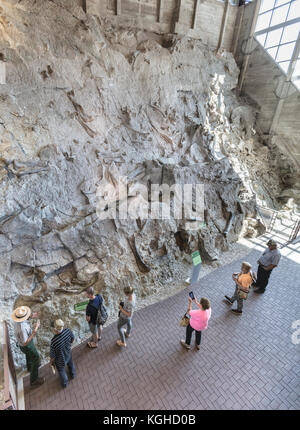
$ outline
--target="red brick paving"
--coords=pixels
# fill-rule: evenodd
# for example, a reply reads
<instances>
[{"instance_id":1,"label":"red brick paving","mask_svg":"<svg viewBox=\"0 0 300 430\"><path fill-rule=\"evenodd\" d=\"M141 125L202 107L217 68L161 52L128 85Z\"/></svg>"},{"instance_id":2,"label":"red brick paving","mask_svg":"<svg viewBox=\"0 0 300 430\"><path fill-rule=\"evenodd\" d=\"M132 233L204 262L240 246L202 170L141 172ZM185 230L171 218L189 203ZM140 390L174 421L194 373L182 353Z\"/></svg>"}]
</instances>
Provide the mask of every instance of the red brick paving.
<instances>
[{"instance_id":1,"label":"red brick paving","mask_svg":"<svg viewBox=\"0 0 300 430\"><path fill-rule=\"evenodd\" d=\"M234 287L230 274L240 268L240 261L218 269L200 280L200 284L194 291L197 297L208 297L212 305L212 316L207 330L202 334L201 351L183 349L178 341L185 336L185 329L179 327L179 320L186 310L188 301L188 290L139 311L134 314L132 335L125 349L120 349L115 343L118 337L116 323L105 328L98 349L90 350L83 344L73 349L73 354L77 375L64 391L61 387L57 376L53 376L48 365L42 368L40 374L46 377L46 384L33 390L28 388L28 378L25 378L25 395L26 409L98 409L105 410L126 409L130 410L147 409L159 409L300 409L299 360L299 346L291 342L292 322L299 319L300 288L295 281L300 278L300 265L282 256L279 268L273 271L270 282L264 295L256 295L252 291L244 305L244 312L241 317L230 313L230 307L223 302L223 294L232 294ZM259 251L252 251L247 258L255 267Z\"/></svg>"}]
</instances>

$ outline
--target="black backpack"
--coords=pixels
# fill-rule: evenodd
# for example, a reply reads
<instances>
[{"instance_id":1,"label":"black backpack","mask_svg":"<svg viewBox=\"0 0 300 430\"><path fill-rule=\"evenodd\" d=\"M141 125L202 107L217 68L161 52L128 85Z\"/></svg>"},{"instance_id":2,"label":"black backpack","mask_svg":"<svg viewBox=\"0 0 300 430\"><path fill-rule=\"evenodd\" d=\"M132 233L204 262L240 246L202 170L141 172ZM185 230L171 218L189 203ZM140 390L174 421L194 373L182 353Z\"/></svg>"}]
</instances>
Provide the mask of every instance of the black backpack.
<instances>
[{"instance_id":1,"label":"black backpack","mask_svg":"<svg viewBox=\"0 0 300 430\"><path fill-rule=\"evenodd\" d=\"M101 325L103 326L107 320L108 316L108 314L106 308L103 303L103 297L100 295L98 294L95 296L99 298L100 305L99 308L97 308L98 311L96 321L97 325ZM91 305L94 307L96 306Z\"/></svg>"}]
</instances>

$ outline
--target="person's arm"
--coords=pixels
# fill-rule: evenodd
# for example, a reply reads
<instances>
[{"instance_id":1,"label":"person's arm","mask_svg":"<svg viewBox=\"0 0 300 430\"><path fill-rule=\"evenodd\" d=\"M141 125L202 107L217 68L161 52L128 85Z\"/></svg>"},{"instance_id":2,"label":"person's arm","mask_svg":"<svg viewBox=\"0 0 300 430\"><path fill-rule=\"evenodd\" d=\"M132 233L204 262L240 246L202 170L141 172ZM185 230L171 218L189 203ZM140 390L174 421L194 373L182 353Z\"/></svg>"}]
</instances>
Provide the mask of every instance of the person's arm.
<instances>
[{"instance_id":1,"label":"person's arm","mask_svg":"<svg viewBox=\"0 0 300 430\"><path fill-rule=\"evenodd\" d=\"M268 266L261 266L265 269L263 270L269 271L278 266L276 265L271 264Z\"/></svg>"},{"instance_id":2,"label":"person's arm","mask_svg":"<svg viewBox=\"0 0 300 430\"><path fill-rule=\"evenodd\" d=\"M40 321L38 319L35 325L31 335L28 338L26 342L24 342L23 346L27 346L31 341L34 337L37 332L38 329L40 325Z\"/></svg>"},{"instance_id":3,"label":"person's arm","mask_svg":"<svg viewBox=\"0 0 300 430\"><path fill-rule=\"evenodd\" d=\"M121 312L129 318L131 317L132 313L132 311L128 312L120 305L119 304L119 308Z\"/></svg>"},{"instance_id":4,"label":"person's arm","mask_svg":"<svg viewBox=\"0 0 300 430\"><path fill-rule=\"evenodd\" d=\"M50 349L50 364L52 367L55 363L55 351L52 345L52 344L51 342Z\"/></svg>"},{"instance_id":5,"label":"person's arm","mask_svg":"<svg viewBox=\"0 0 300 430\"><path fill-rule=\"evenodd\" d=\"M189 314L191 311L192 303L192 299L189 297L188 312Z\"/></svg>"},{"instance_id":6,"label":"person's arm","mask_svg":"<svg viewBox=\"0 0 300 430\"><path fill-rule=\"evenodd\" d=\"M91 316L89 309L89 305L88 303L86 310L86 321L89 322L90 322Z\"/></svg>"}]
</instances>

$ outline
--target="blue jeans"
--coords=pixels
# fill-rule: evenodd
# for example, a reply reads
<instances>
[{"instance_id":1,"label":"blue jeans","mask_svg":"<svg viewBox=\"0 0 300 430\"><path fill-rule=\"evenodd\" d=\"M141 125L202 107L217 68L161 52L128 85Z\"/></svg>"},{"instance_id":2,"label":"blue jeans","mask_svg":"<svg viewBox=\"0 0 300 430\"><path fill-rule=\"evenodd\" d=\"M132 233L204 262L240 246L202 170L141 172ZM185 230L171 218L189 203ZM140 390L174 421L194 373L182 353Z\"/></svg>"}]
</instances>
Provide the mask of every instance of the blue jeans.
<instances>
[{"instance_id":1,"label":"blue jeans","mask_svg":"<svg viewBox=\"0 0 300 430\"><path fill-rule=\"evenodd\" d=\"M124 318L121 316L120 315L118 322L118 332L119 330L120 339L124 344L125 342L125 336L124 329L121 328L124 327L122 326L127 325L127 328L126 333L129 335L132 328L132 318Z\"/></svg>"},{"instance_id":2,"label":"blue jeans","mask_svg":"<svg viewBox=\"0 0 300 430\"><path fill-rule=\"evenodd\" d=\"M65 368L66 367L58 369L57 370L59 374L61 385L64 387L66 387L68 383L68 377ZM68 360L66 360L66 364L68 367L70 374L71 378L74 378L76 373L74 364L72 358L71 353L70 356Z\"/></svg>"}]
</instances>

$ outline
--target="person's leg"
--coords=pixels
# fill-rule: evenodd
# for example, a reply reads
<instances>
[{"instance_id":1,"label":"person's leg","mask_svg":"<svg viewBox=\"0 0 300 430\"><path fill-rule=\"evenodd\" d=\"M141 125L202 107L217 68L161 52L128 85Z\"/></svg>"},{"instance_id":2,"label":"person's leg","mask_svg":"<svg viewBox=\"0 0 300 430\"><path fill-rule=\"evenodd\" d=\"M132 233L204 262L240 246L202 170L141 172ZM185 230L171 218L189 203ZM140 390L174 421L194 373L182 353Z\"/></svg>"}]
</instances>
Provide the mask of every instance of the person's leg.
<instances>
[{"instance_id":1,"label":"person's leg","mask_svg":"<svg viewBox=\"0 0 300 430\"><path fill-rule=\"evenodd\" d=\"M188 345L190 345L191 341L192 334L194 330L191 326L190 324L189 324L186 329L186 339L185 343Z\"/></svg>"},{"instance_id":2,"label":"person's leg","mask_svg":"<svg viewBox=\"0 0 300 430\"><path fill-rule=\"evenodd\" d=\"M130 334L132 327L132 318L129 318L127 322L127 329L125 333L125 336L128 337L130 336Z\"/></svg>"},{"instance_id":3,"label":"person's leg","mask_svg":"<svg viewBox=\"0 0 300 430\"><path fill-rule=\"evenodd\" d=\"M122 318L123 317L119 317L118 324L118 331L120 336L120 340L124 345L125 343L125 338L124 329L122 327L127 324L127 320Z\"/></svg>"},{"instance_id":4,"label":"person's leg","mask_svg":"<svg viewBox=\"0 0 300 430\"><path fill-rule=\"evenodd\" d=\"M65 368L61 368L63 369L57 369L59 374L61 384L64 389L66 387L68 383L68 379L67 374L65 370Z\"/></svg>"},{"instance_id":5,"label":"person's leg","mask_svg":"<svg viewBox=\"0 0 300 430\"><path fill-rule=\"evenodd\" d=\"M98 345L98 339L96 331L97 329L96 324L93 324L91 321L89 324L90 331L92 335L92 342L88 342L88 346L91 345L93 346L91 347L97 347Z\"/></svg>"},{"instance_id":6,"label":"person's leg","mask_svg":"<svg viewBox=\"0 0 300 430\"><path fill-rule=\"evenodd\" d=\"M74 379L76 375L76 372L74 364L72 359L72 355L70 355L70 357L68 361L67 360L67 364L69 371L71 379Z\"/></svg>"},{"instance_id":7,"label":"person's leg","mask_svg":"<svg viewBox=\"0 0 300 430\"><path fill-rule=\"evenodd\" d=\"M238 289L236 286L235 291L233 295L230 299L230 300L233 304L237 299L238 301Z\"/></svg>"},{"instance_id":8,"label":"person's leg","mask_svg":"<svg viewBox=\"0 0 300 430\"><path fill-rule=\"evenodd\" d=\"M238 297L237 302L237 310L240 312L242 312L243 306L243 302L244 300L242 298Z\"/></svg>"},{"instance_id":9,"label":"person's leg","mask_svg":"<svg viewBox=\"0 0 300 430\"><path fill-rule=\"evenodd\" d=\"M98 328L98 340L101 340L102 326L101 324Z\"/></svg>"},{"instance_id":10,"label":"person's leg","mask_svg":"<svg viewBox=\"0 0 300 430\"><path fill-rule=\"evenodd\" d=\"M257 292L258 291L263 293L265 290L268 283L271 272L272 271L267 271L264 269L259 264L257 275L256 288L258 289L254 290Z\"/></svg>"},{"instance_id":11,"label":"person's leg","mask_svg":"<svg viewBox=\"0 0 300 430\"><path fill-rule=\"evenodd\" d=\"M31 342L25 347L21 347L22 353L23 351L26 355L26 360L30 374L30 383L32 384L38 380L38 370L40 363L40 359L38 351L37 351L33 340L31 340Z\"/></svg>"},{"instance_id":12,"label":"person's leg","mask_svg":"<svg viewBox=\"0 0 300 430\"><path fill-rule=\"evenodd\" d=\"M200 331L196 331L196 346L199 347L200 347L201 339L202 332Z\"/></svg>"}]
</instances>

